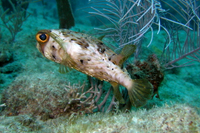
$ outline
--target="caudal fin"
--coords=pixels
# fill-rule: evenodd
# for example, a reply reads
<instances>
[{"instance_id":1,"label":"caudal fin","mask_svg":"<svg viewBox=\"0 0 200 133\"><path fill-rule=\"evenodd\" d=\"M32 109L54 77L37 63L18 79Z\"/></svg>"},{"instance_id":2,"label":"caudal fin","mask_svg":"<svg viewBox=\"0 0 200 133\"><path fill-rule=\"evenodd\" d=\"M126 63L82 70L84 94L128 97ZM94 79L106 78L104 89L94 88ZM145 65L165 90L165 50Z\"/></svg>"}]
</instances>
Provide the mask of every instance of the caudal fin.
<instances>
[{"instance_id":1,"label":"caudal fin","mask_svg":"<svg viewBox=\"0 0 200 133\"><path fill-rule=\"evenodd\" d=\"M133 106L138 107L145 105L148 100L152 98L153 92L153 87L149 81L144 79L136 79L132 81L134 82L133 83L131 87L132 88L128 88L127 87L128 91L129 98Z\"/></svg>"}]
</instances>

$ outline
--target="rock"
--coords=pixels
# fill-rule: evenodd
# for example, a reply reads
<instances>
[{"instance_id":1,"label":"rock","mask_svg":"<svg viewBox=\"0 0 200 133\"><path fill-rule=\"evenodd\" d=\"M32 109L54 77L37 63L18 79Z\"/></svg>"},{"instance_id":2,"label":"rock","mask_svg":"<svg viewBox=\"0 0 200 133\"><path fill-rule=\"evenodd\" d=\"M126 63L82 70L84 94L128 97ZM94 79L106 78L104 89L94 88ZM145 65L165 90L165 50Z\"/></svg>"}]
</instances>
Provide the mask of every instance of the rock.
<instances>
[{"instance_id":1,"label":"rock","mask_svg":"<svg viewBox=\"0 0 200 133\"><path fill-rule=\"evenodd\" d=\"M0 51L0 66L2 66L6 64L7 64L7 63L12 61L12 53L10 51L6 51L2 49Z\"/></svg>"}]
</instances>

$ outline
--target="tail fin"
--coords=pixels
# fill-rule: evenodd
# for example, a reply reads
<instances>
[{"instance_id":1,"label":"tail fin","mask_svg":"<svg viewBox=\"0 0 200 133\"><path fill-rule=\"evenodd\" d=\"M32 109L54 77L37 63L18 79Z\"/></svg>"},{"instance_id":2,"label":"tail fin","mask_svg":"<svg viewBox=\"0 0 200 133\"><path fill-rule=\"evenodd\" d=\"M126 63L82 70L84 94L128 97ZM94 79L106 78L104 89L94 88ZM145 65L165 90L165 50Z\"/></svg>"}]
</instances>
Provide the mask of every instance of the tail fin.
<instances>
[{"instance_id":1,"label":"tail fin","mask_svg":"<svg viewBox=\"0 0 200 133\"><path fill-rule=\"evenodd\" d=\"M145 105L148 100L152 98L153 92L153 87L149 81L144 79L136 79L132 81L134 82L133 83L131 87L132 88L128 88L127 87L128 91L129 98L133 106L138 107Z\"/></svg>"}]
</instances>

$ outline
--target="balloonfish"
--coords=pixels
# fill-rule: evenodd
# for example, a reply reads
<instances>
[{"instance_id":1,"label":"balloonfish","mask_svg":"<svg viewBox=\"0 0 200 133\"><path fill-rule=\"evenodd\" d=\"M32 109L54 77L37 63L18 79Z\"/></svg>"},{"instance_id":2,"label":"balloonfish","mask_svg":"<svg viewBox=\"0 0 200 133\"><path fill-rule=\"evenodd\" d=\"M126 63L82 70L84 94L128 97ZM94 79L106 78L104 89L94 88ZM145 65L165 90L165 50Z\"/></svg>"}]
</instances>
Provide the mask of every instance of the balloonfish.
<instances>
[{"instance_id":1,"label":"balloonfish","mask_svg":"<svg viewBox=\"0 0 200 133\"><path fill-rule=\"evenodd\" d=\"M112 86L114 91L115 98L120 102L118 103L124 104L125 102L119 89L119 85L124 86L128 91L129 99L133 106L138 107L143 106L152 96L153 92L153 88L151 84L147 80L143 79L132 79L127 72L121 69L122 65L127 58L132 54L135 49L135 45L126 45L122 50L120 54L117 54L108 47L100 40L89 35L64 29L60 29L56 30L52 29L53 30L43 30L39 31L36 35L37 45L37 49L41 52L43 56L50 60L63 65L63 66L68 67L65 69L60 69L61 72L69 70L67 68L72 68L95 78L109 82Z\"/></svg>"}]
</instances>

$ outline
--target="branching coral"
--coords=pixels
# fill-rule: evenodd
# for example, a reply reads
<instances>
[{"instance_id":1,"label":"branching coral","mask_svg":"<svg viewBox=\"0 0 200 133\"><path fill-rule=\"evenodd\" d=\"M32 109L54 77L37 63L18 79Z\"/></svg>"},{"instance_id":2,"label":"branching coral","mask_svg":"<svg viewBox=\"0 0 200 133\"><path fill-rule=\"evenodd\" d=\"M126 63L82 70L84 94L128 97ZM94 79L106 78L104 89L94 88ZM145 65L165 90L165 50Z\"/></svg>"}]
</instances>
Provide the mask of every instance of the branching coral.
<instances>
[{"instance_id":1,"label":"branching coral","mask_svg":"<svg viewBox=\"0 0 200 133\"><path fill-rule=\"evenodd\" d=\"M97 110L102 112L106 112L111 111L114 107L115 109L116 104L114 95L111 93L112 89L112 87L110 87L110 89L108 91L104 92L103 85L104 82L92 77L88 76L89 83L90 85L93 89L90 93L91 93L90 96L91 98L92 91L96 93L93 94L95 94L94 97L95 97L94 99L97 106Z\"/></svg>"}]
</instances>

